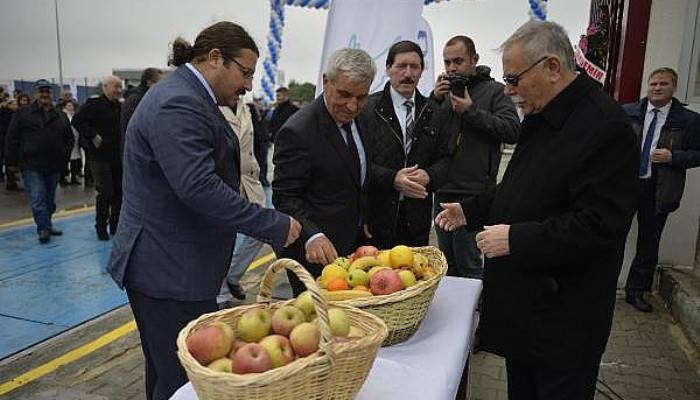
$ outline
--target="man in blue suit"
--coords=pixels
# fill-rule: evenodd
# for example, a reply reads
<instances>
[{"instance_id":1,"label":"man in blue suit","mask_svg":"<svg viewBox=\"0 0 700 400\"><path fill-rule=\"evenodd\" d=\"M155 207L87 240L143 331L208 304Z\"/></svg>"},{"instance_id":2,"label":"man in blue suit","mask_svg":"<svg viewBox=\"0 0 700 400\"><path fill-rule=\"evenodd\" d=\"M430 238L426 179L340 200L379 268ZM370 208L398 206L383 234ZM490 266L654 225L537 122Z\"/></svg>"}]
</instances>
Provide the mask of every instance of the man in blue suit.
<instances>
[{"instance_id":1,"label":"man in blue suit","mask_svg":"<svg viewBox=\"0 0 700 400\"><path fill-rule=\"evenodd\" d=\"M179 37L174 42L171 63L179 68L147 92L132 118L125 136L124 163L124 195L119 229L114 241L108 269L117 284L126 289L139 331L146 364L146 393L148 399L167 399L188 380L176 356L176 336L187 323L204 313L217 310L216 296L227 271L237 231L270 244L276 252L298 239L300 224L287 215L252 204L239 196L239 148L237 138L218 108L251 89L254 70L259 53L256 44L243 28L230 22L219 22L203 30L192 45Z\"/></svg>"}]
</instances>

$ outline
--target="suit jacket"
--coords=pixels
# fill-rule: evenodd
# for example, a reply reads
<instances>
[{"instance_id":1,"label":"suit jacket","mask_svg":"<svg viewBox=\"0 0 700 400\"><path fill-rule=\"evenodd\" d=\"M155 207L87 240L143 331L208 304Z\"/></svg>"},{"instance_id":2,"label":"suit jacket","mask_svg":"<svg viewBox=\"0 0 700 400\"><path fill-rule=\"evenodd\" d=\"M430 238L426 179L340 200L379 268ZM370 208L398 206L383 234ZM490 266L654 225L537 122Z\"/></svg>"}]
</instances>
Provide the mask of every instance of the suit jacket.
<instances>
[{"instance_id":1,"label":"suit jacket","mask_svg":"<svg viewBox=\"0 0 700 400\"><path fill-rule=\"evenodd\" d=\"M485 260L484 271L483 314L481 335L483 348L529 365L547 365L556 368L575 367L599 358L604 351L611 326L615 301L617 278L621 269L626 238L637 203L639 152L635 146L636 138L621 107L600 90L586 74L581 74L538 113L524 118L520 139L501 183L492 191L463 202L462 206L473 230L487 224L509 224L510 255Z\"/></svg>"},{"instance_id":2,"label":"suit jacket","mask_svg":"<svg viewBox=\"0 0 700 400\"><path fill-rule=\"evenodd\" d=\"M112 101L103 95L99 97L88 99L86 103L78 109L70 123L79 131L81 137L80 141L88 153L96 160L113 163L119 163L121 159L121 135L120 131L121 105L118 101ZM102 142L99 148L94 147L92 140L98 133L102 137Z\"/></svg>"},{"instance_id":3,"label":"suit jacket","mask_svg":"<svg viewBox=\"0 0 700 400\"><path fill-rule=\"evenodd\" d=\"M340 255L350 254L354 249L358 235L361 230L359 226L366 199L366 192L369 179L365 175L364 184L358 182L352 172L350 154L337 125L327 110L322 95L313 102L294 114L280 130L276 138L273 160L275 165L272 197L275 208L296 218L303 225L300 239L293 245L284 250L283 255L305 264L305 243L313 234L324 233L333 244ZM359 133L363 136L363 126L356 120ZM366 140L362 138L363 146L367 152Z\"/></svg>"},{"instance_id":4,"label":"suit jacket","mask_svg":"<svg viewBox=\"0 0 700 400\"><path fill-rule=\"evenodd\" d=\"M686 169L700 166L700 115L685 108L681 102L673 98L669 114L661 131L657 148L666 148L672 150L672 160L670 164L660 164L652 163L652 172L657 176L656 191L656 210L658 214L666 213L674 211L679 207L684 190L686 175ZM624 108L638 137L639 143L637 148L641 150L641 143L643 136L644 122L649 98L644 98L635 103L625 105Z\"/></svg>"},{"instance_id":5,"label":"suit jacket","mask_svg":"<svg viewBox=\"0 0 700 400\"><path fill-rule=\"evenodd\" d=\"M240 167L239 147L236 136L203 85L190 70L182 66L148 91L131 119L126 132L124 158L124 190L119 229L114 239L108 269L118 285L153 297L187 301L210 300L216 296L228 268L237 231L271 244L276 253L283 247L289 229L289 217L248 202L238 194Z\"/></svg>"}]
</instances>

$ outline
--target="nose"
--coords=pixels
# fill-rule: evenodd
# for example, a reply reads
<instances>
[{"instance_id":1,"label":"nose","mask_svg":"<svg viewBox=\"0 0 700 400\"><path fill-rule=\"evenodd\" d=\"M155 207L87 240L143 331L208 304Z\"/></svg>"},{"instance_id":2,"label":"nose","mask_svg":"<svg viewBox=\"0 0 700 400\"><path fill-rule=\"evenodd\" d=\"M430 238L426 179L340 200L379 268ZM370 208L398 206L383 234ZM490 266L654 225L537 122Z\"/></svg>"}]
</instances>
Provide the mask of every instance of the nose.
<instances>
[{"instance_id":1,"label":"nose","mask_svg":"<svg viewBox=\"0 0 700 400\"><path fill-rule=\"evenodd\" d=\"M346 104L346 108L348 109L350 113L355 114L359 109L359 104L357 100L356 99L352 99Z\"/></svg>"},{"instance_id":2,"label":"nose","mask_svg":"<svg viewBox=\"0 0 700 400\"><path fill-rule=\"evenodd\" d=\"M510 96L515 95L515 89L509 84L505 84L504 89L504 93L506 96Z\"/></svg>"},{"instance_id":3,"label":"nose","mask_svg":"<svg viewBox=\"0 0 700 400\"><path fill-rule=\"evenodd\" d=\"M244 85L245 90L248 91L252 91L252 78L250 79L246 79Z\"/></svg>"}]
</instances>

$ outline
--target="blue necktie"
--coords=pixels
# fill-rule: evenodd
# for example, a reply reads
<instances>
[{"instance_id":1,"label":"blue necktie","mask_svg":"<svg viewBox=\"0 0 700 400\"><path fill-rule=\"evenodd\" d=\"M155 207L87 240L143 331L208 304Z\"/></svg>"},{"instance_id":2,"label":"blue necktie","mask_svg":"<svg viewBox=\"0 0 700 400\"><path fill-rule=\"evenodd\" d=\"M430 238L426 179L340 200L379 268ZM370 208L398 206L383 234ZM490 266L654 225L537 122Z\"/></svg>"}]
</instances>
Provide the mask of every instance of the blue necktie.
<instances>
[{"instance_id":1,"label":"blue necktie","mask_svg":"<svg viewBox=\"0 0 700 400\"><path fill-rule=\"evenodd\" d=\"M651 122L649 126L645 137L641 155L640 160L640 177L646 176L650 167L649 162L651 147L657 122L657 119L659 110L655 108L651 111L655 114L654 115Z\"/></svg>"}]
</instances>

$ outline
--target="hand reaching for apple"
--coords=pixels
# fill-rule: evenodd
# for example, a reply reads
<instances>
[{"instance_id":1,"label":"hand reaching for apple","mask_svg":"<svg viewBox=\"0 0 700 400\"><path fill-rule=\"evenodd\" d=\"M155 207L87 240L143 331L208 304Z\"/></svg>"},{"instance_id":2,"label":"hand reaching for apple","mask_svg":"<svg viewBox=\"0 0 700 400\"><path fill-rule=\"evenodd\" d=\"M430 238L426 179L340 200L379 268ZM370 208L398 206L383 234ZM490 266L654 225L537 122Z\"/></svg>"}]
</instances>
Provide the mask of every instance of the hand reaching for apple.
<instances>
[{"instance_id":1,"label":"hand reaching for apple","mask_svg":"<svg viewBox=\"0 0 700 400\"><path fill-rule=\"evenodd\" d=\"M405 195L406 197L422 199L426 198L428 194L424 185L422 185L411 179L411 175L415 173L418 169L417 165L400 169L396 174L394 180L394 188Z\"/></svg>"},{"instance_id":2,"label":"hand reaching for apple","mask_svg":"<svg viewBox=\"0 0 700 400\"><path fill-rule=\"evenodd\" d=\"M461 226L466 225L466 218L461 206L460 203L439 203L444 210L436 215L435 220L436 225L442 229L448 231L452 231Z\"/></svg>"},{"instance_id":3,"label":"hand reaching for apple","mask_svg":"<svg viewBox=\"0 0 700 400\"><path fill-rule=\"evenodd\" d=\"M315 239L306 246L306 258L308 262L324 265L331 264L338 256L336 249L330 241L324 234Z\"/></svg>"},{"instance_id":4,"label":"hand reaching for apple","mask_svg":"<svg viewBox=\"0 0 700 400\"><path fill-rule=\"evenodd\" d=\"M301 225L297 220L290 216L290 224L287 238L284 247L286 247L295 242L298 238L301 232Z\"/></svg>"}]
</instances>

